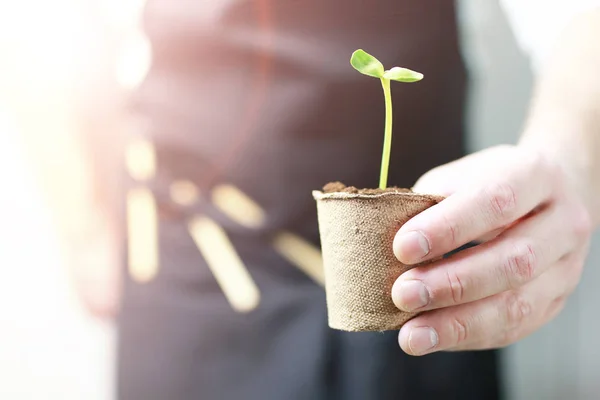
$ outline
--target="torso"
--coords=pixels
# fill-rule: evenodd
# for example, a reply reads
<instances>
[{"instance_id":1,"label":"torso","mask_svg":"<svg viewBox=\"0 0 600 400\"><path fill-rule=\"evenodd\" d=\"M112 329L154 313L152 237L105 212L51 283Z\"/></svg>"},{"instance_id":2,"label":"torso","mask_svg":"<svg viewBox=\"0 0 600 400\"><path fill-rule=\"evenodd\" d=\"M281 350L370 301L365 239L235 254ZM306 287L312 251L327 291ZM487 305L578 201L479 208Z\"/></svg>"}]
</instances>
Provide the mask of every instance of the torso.
<instances>
[{"instance_id":1,"label":"torso","mask_svg":"<svg viewBox=\"0 0 600 400\"><path fill-rule=\"evenodd\" d=\"M201 200L190 212L167 204L161 214L161 269L154 283L142 285L127 280L120 330L121 341L119 391L122 400L139 399L245 398L250 399L351 399L426 398L463 399L498 398L494 353L444 354L421 360L406 357L397 347L396 333L348 334L327 329L324 290L276 253L269 238L284 229L318 246L316 207L310 192L335 179L360 188L377 186L383 140L384 106L380 82L359 74L348 64L351 53L360 47L378 57L387 66L404 66L424 73L425 79L417 84L393 84L394 134L389 184L407 187L429 169L462 156L463 150L463 109L465 73L459 50L453 1L443 0L224 0L218 1L148 0L143 24L153 48L153 67L132 101L133 110L149 122L147 134L157 148L159 177L155 185L161 191L175 179L189 179L200 188ZM189 212L210 216L225 229L261 291L261 305L252 313L241 315L232 311L185 228ZM211 189L225 183L237 187L266 211L266 223L254 229L243 228L211 205Z\"/></svg>"}]
</instances>

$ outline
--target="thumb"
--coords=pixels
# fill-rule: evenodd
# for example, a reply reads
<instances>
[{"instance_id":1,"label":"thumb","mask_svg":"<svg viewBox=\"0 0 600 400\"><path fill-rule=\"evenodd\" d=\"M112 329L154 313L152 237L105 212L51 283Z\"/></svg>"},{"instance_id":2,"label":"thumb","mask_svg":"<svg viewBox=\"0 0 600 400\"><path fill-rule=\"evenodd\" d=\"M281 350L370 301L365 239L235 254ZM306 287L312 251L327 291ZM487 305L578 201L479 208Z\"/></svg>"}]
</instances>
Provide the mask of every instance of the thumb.
<instances>
[{"instance_id":1,"label":"thumb","mask_svg":"<svg viewBox=\"0 0 600 400\"><path fill-rule=\"evenodd\" d=\"M417 193L437 195L447 197L453 194L459 189L461 181L452 167L448 164L433 169L421 176L417 181L412 188L413 191Z\"/></svg>"}]
</instances>

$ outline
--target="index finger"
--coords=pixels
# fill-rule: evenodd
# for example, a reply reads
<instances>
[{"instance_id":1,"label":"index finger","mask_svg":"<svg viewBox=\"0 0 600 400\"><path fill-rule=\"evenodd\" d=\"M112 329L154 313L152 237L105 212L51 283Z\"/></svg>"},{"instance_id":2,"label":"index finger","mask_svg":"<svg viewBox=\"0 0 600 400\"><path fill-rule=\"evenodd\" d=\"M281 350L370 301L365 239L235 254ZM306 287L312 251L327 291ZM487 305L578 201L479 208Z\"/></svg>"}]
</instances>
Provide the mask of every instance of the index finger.
<instances>
[{"instance_id":1,"label":"index finger","mask_svg":"<svg viewBox=\"0 0 600 400\"><path fill-rule=\"evenodd\" d=\"M414 264L438 257L452 251L493 231L507 226L526 215L541 204L547 202L552 192L552 182L550 182L550 174L534 163L534 165L516 166L504 176L488 183L453 194L438 204L417 215L401 227L394 238L393 247L395 256L405 264Z\"/></svg>"}]
</instances>

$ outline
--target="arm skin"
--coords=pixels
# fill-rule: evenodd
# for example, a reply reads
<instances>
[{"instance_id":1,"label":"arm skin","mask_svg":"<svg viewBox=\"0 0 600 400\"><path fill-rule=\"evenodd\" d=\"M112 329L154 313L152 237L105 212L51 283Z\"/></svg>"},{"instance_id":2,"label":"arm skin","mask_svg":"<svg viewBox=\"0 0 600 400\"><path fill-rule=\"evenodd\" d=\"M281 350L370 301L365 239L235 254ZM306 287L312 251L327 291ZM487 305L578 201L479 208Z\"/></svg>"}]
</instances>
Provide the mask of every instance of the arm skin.
<instances>
[{"instance_id":1,"label":"arm skin","mask_svg":"<svg viewBox=\"0 0 600 400\"><path fill-rule=\"evenodd\" d=\"M407 264L414 264L435 258L474 240L483 241L479 245L427 266L414 268L398 278L392 290L392 298L398 309L423 312L403 326L399 334L399 345L408 354L421 355L433 352L497 348L509 345L534 332L555 317L579 282L593 230L600 224L600 30L600 11L591 11L578 17L562 34L550 58L540 73L528 121L518 145L490 148L436 168L423 176L414 187L416 191L447 195L445 200L413 218L400 229L394 240L394 251L398 259Z\"/></svg>"},{"instance_id":2,"label":"arm skin","mask_svg":"<svg viewBox=\"0 0 600 400\"><path fill-rule=\"evenodd\" d=\"M43 196L42 204L48 208L74 288L88 310L97 316L108 317L115 313L119 302L122 233L115 217L116 200L121 194L116 192L121 171L123 144L121 107L124 95L112 78L115 63L114 45L120 38L120 30L104 22L104 17L94 2L83 3L63 23L68 30L80 25L80 35L87 40L66 40L64 44L45 39L40 43L36 40L20 40L18 34L8 36L7 43L15 45L3 47L3 71L0 81L3 90L0 96L16 122L27 163L37 179ZM70 49L71 53L48 51L47 46L56 46L61 49ZM68 9L68 2L60 1L53 5L57 9ZM48 26L38 27L40 33L57 22L49 19ZM64 40L57 33L49 38Z\"/></svg>"},{"instance_id":3,"label":"arm skin","mask_svg":"<svg viewBox=\"0 0 600 400\"><path fill-rule=\"evenodd\" d=\"M600 9L583 14L575 20L563 34L541 74L534 97L529 120L520 142L522 146L537 148L560 162L569 174L571 181L584 198L595 227L600 223L600 47Z\"/></svg>"}]
</instances>

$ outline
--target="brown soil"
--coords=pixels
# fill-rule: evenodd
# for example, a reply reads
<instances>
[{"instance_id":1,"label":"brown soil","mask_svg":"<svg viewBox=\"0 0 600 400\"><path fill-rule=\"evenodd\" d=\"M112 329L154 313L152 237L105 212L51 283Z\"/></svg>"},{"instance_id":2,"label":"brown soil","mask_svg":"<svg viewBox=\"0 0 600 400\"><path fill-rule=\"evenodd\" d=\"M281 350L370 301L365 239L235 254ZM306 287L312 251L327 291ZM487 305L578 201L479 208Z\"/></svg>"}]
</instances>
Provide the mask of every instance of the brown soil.
<instances>
[{"instance_id":1,"label":"brown soil","mask_svg":"<svg viewBox=\"0 0 600 400\"><path fill-rule=\"evenodd\" d=\"M409 193L413 192L410 189L394 187L390 187L385 189L359 189L355 187L351 186L347 186L340 182L330 182L323 187L323 193L331 193L340 192L356 194L370 194L368 195L387 193Z\"/></svg>"}]
</instances>

